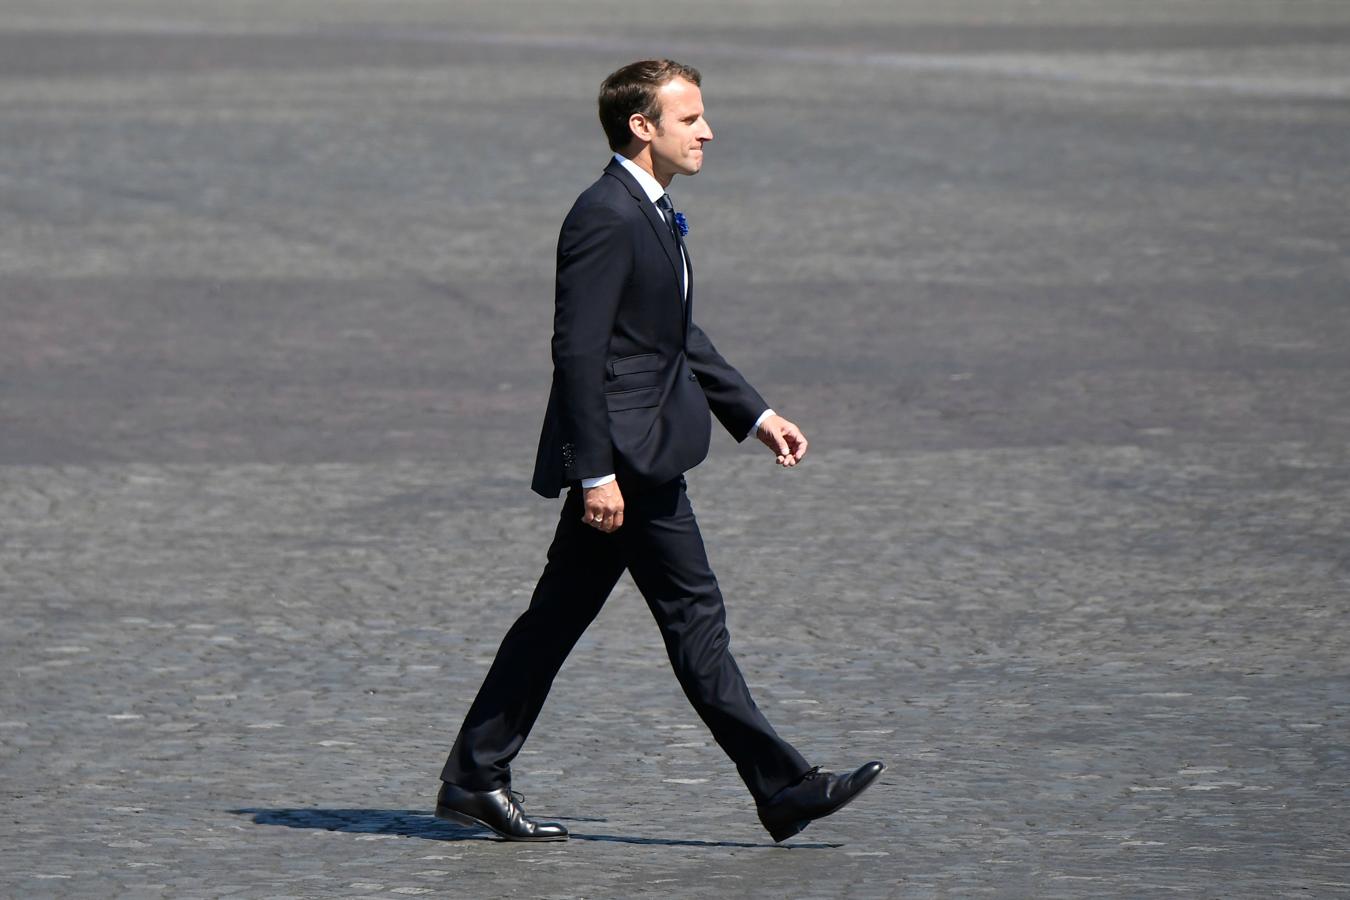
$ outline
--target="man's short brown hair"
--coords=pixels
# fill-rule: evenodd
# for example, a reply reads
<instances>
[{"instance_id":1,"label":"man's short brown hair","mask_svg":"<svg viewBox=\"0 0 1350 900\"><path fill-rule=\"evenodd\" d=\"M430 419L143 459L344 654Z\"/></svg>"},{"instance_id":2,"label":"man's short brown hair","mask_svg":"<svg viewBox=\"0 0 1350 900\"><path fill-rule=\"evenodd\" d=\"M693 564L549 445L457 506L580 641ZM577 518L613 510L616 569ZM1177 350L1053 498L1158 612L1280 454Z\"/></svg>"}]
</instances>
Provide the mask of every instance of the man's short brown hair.
<instances>
[{"instance_id":1,"label":"man's short brown hair","mask_svg":"<svg viewBox=\"0 0 1350 900\"><path fill-rule=\"evenodd\" d=\"M611 149L617 152L628 146L633 137L628 121L633 114L641 114L659 126L661 110L657 95L659 88L675 78L683 78L696 85L701 85L701 74L695 68L667 59L638 61L627 65L610 74L602 84L598 99L599 117Z\"/></svg>"}]
</instances>

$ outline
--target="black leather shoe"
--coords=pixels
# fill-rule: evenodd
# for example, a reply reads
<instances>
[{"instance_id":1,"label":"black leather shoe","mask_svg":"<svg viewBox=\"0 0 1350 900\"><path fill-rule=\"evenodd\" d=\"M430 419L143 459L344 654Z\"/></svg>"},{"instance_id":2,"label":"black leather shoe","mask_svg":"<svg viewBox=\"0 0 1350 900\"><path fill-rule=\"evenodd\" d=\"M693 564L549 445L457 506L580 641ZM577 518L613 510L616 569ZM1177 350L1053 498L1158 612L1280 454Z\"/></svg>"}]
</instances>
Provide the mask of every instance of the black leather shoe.
<instances>
[{"instance_id":1,"label":"black leather shoe","mask_svg":"<svg viewBox=\"0 0 1350 900\"><path fill-rule=\"evenodd\" d=\"M844 776L822 771L816 767L807 772L799 781L781 790L768 800L758 806L759 818L775 842L780 842L802 831L811 821L831 814L846 805L872 783L885 767L880 761L873 761Z\"/></svg>"},{"instance_id":2,"label":"black leather shoe","mask_svg":"<svg viewBox=\"0 0 1350 900\"><path fill-rule=\"evenodd\" d=\"M506 788L490 791L472 791L444 781L438 795L435 813L436 817L465 825L485 827L507 841L560 841L569 839L567 829L558 823L539 823L527 817L513 794Z\"/></svg>"}]
</instances>

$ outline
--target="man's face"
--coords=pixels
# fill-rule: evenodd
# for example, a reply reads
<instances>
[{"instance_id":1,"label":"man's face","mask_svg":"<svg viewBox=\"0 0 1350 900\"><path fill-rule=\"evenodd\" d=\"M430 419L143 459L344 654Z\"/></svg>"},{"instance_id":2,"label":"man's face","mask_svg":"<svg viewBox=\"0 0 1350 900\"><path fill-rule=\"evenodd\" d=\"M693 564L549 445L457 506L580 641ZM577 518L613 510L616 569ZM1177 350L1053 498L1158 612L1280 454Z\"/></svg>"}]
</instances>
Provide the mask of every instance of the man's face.
<instances>
[{"instance_id":1,"label":"man's face","mask_svg":"<svg viewBox=\"0 0 1350 900\"><path fill-rule=\"evenodd\" d=\"M657 90L661 112L659 126L652 129L648 123L653 174L665 184L674 174L693 175L699 172L703 163L703 145L713 139L713 134L705 118L701 92L698 86L682 78L674 78Z\"/></svg>"}]
</instances>

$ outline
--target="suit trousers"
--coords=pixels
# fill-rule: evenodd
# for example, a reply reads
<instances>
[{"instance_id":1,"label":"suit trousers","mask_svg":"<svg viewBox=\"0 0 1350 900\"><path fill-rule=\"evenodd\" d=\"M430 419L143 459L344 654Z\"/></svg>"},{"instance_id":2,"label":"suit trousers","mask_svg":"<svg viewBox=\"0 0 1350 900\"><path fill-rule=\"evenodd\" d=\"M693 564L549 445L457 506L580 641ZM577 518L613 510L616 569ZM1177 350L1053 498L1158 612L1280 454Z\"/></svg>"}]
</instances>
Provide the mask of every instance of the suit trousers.
<instances>
[{"instance_id":1,"label":"suit trousers","mask_svg":"<svg viewBox=\"0 0 1350 900\"><path fill-rule=\"evenodd\" d=\"M582 491L574 486L566 497L544 570L528 607L509 630L466 717L440 776L442 780L473 790L493 790L510 786L510 765L531 730L556 675L577 640L599 612L622 573L628 569L657 622L674 672L688 700L731 760L757 802L799 779L810 768L802 756L776 733L759 710L730 651L723 599L708 559L682 476L661 486L625 496L624 525L608 535L582 522Z\"/></svg>"}]
</instances>

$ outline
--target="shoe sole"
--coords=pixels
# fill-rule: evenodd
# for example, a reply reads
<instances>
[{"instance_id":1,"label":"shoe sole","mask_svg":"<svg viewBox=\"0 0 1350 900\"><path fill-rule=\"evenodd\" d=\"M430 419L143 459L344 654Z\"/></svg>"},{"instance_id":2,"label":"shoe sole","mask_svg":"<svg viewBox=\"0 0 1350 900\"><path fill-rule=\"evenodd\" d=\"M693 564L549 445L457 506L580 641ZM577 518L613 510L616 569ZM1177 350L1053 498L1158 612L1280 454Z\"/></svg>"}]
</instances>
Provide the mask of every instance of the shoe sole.
<instances>
[{"instance_id":1,"label":"shoe sole","mask_svg":"<svg viewBox=\"0 0 1350 900\"><path fill-rule=\"evenodd\" d=\"M504 840L519 842L553 842L566 841L570 835L549 835L530 837L515 836L501 832L485 822L453 809L438 806L435 811L435 817L469 827L478 827L491 832Z\"/></svg>"},{"instance_id":2,"label":"shoe sole","mask_svg":"<svg viewBox=\"0 0 1350 900\"><path fill-rule=\"evenodd\" d=\"M831 815L846 806L860 795L887 769L884 763L873 775L870 779L855 792L838 804L815 817L794 822L779 829L769 831L771 837L777 844L803 831L810 823Z\"/></svg>"}]
</instances>

